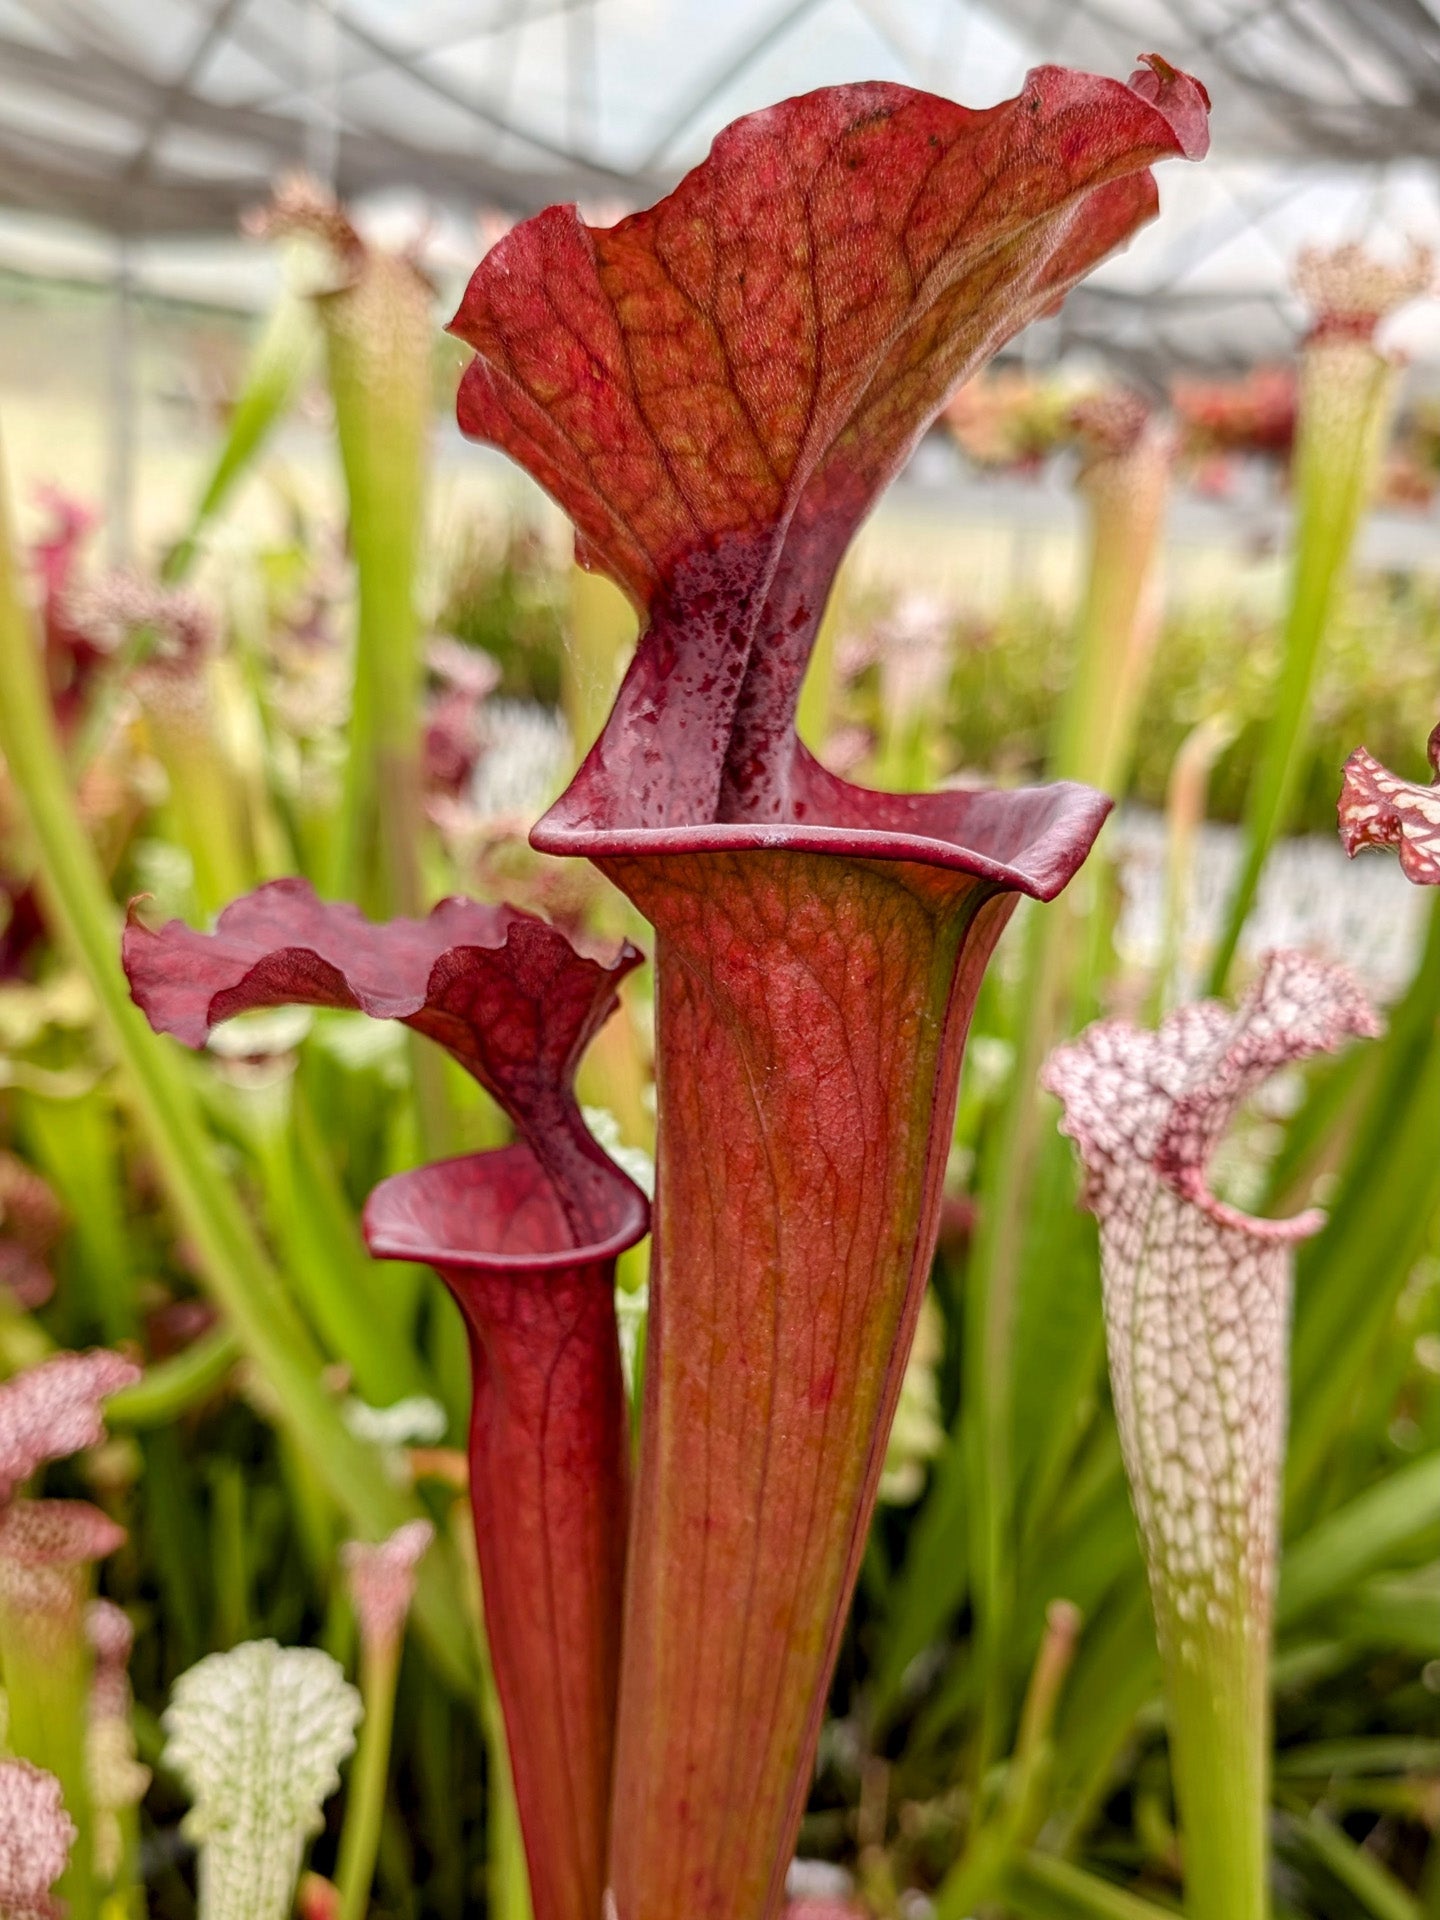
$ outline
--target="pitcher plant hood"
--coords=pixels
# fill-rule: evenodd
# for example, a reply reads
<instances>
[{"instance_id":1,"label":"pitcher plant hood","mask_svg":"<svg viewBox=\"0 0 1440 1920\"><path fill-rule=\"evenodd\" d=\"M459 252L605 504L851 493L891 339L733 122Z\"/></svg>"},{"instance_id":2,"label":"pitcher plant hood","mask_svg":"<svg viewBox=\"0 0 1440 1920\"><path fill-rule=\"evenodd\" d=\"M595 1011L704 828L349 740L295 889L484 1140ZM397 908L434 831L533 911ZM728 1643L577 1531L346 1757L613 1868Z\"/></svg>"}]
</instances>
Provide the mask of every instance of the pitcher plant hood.
<instances>
[{"instance_id":1,"label":"pitcher plant hood","mask_svg":"<svg viewBox=\"0 0 1440 1920\"><path fill-rule=\"evenodd\" d=\"M1042 1083L1064 1103L1062 1130L1075 1139L1085 1171L1084 1202L1100 1223L1106 1323L1116 1415L1163 1631L1186 1631L1217 1610L1242 1608L1268 1624L1285 1428L1285 1378L1294 1247L1324 1224L1315 1210L1282 1220L1254 1219L1215 1195L1207 1182L1208 1163L1245 1099L1281 1067L1379 1031L1363 993L1346 970L1293 951L1270 953L1238 1009L1211 1000L1179 1008L1151 1032L1118 1020L1100 1022L1050 1056Z\"/></svg>"},{"instance_id":2,"label":"pitcher plant hood","mask_svg":"<svg viewBox=\"0 0 1440 1920\"><path fill-rule=\"evenodd\" d=\"M992 796L900 801L845 788L811 761L792 733L797 697L833 575L855 529L953 389L1156 212L1151 161L1205 152L1207 99L1198 84L1154 56L1128 85L1051 67L1035 71L1017 98L979 113L901 86L876 83L821 90L742 119L719 136L709 158L654 208L601 231L558 206L512 230L477 268L450 330L476 350L458 399L461 428L512 453L564 507L579 531L581 557L619 583L649 623L609 721L571 788L535 832L548 852L623 850L640 830L671 829L693 846L749 844L744 825L780 828L769 844L817 845L864 836L867 850L979 866L1023 890L1049 896L1069 878L1090 821L1090 797L1065 791L1000 807Z\"/></svg>"}]
</instances>

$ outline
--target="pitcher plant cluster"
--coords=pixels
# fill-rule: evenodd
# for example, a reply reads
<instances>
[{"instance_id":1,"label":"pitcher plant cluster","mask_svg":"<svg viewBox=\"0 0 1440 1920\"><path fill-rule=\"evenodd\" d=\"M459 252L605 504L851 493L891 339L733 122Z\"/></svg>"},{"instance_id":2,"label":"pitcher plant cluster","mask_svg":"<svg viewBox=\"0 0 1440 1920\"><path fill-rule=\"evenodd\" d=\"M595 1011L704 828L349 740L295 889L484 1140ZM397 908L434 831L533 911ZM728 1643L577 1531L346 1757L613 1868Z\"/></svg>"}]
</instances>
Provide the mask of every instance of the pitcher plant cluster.
<instances>
[{"instance_id":1,"label":"pitcher plant cluster","mask_svg":"<svg viewBox=\"0 0 1440 1920\"><path fill-rule=\"evenodd\" d=\"M174 549L164 592L119 591L75 627L66 587L79 525L63 519L45 563L45 671L57 728L85 735L93 654L137 648L136 699L194 835L195 897L211 932L131 906L121 953L130 996L155 1030L200 1049L230 1020L304 1006L399 1023L413 1039L418 1104L458 1067L504 1116L500 1144L430 1158L373 1186L362 1219L372 1257L435 1270L462 1316L472 1385L466 1462L430 1463L468 1491L498 1740L491 1793L512 1796L535 1920L767 1920L780 1912L938 1240L965 1042L995 946L1019 904L1055 902L1089 857L1133 754L1175 437L1144 402L1113 393L999 429L967 382L1157 212L1153 164L1205 155L1209 101L1201 84L1151 54L1126 83L1045 66L1009 102L981 111L884 83L824 89L748 116L659 204L602 229L557 206L509 230L475 270L449 331L471 354L458 387L459 426L523 466L569 515L582 565L617 586L640 617L639 641L579 772L529 832L537 853L594 867L652 928L656 1005L654 1198L576 1091L642 952L577 931L582 916L447 897L422 918L421 818L458 830L492 678L452 641L429 650L438 691L423 725L403 693L423 658L409 586L421 519L429 293L415 266L368 249L338 210L291 185L269 223L312 249L359 572L355 729L340 831L319 862L334 884L280 877L223 904L260 817L207 791L207 623L180 587L195 536ZM1362 990L1345 970L1292 951L1267 956L1240 1000L1174 1007L1153 1029L1111 1018L1048 1050L1092 1009L1071 954L1080 911L1030 925L1035 1016L1015 1079L1058 1095L1098 1226L1110 1384L1154 1613L1191 1920L1263 1920L1269 1913L1270 1693L1295 1249L1322 1218L1256 1219L1211 1190L1210 1161L1241 1105L1289 1064L1380 1031ZM359 1690L329 1653L253 1639L191 1667L165 1715L162 1765L188 1796L202 1920L281 1920L293 1908L361 1920L382 1849L390 1740L411 1607L443 1644L448 1627L425 1566L451 1546L405 1494L366 1483L374 1459L283 1358L283 1289L236 1211L183 1171L187 1093L107 1001L178 1207L251 1356L296 1395L292 1441L320 1440L355 1532L341 1559L359 1639ZM1092 542L1075 677L1057 724L1051 785L889 793L850 783L801 742L802 689L838 570L859 525L938 416L979 447L1076 446ZM92 1595L92 1564L120 1543L112 1521L86 1504L20 1497L43 1462L100 1441L99 1402L139 1379L123 1357L54 1357L0 1387L0 1649L14 1758L0 1761L0 1915L57 1913L54 1891L115 1882L148 1776L128 1744L130 1622ZM1283 699L1256 778L1243 868L1213 983L1223 990L1264 858L1287 818L1324 612L1373 480L1390 368L1369 342L1380 313L1427 282L1428 261L1386 279L1353 256L1302 272L1318 316L1300 381L1296 484L1304 519ZM992 1908L1014 1855L1034 1840L1053 1722L1082 1621L1067 1602L1048 1612L1011 1762L936 1904L944 1920ZM1010 1203L1041 1144L1017 1106L1008 1165L986 1170L979 1256L989 1289L966 1369L996 1368L972 1445L1013 1425ZM1412 880L1440 880L1440 789L1401 781L1361 749L1345 768L1344 845L1393 845ZM1190 409L1214 445L1291 444L1295 387L1247 395L1243 429L1205 394ZM995 1496L977 1522L977 1632L996 1634L1007 1593L985 1557L1009 1524L1008 1440L997 1440ZM616 1272L649 1235L649 1306L633 1370L622 1353ZM31 1223L0 1272L17 1301L45 1292L45 1209L6 1207ZM90 1750L49 1749L37 1726L61 1671L84 1702ZM333 1881L300 1870L351 1753L347 1809ZM258 409L295 379L291 311L269 338ZM6 960L43 927L43 888L11 899ZM356 1336L376 1379L399 1384L374 1326ZM1037 1866L1055 1913L1085 1894ZM810 1898L794 1916L848 1911Z\"/></svg>"}]
</instances>

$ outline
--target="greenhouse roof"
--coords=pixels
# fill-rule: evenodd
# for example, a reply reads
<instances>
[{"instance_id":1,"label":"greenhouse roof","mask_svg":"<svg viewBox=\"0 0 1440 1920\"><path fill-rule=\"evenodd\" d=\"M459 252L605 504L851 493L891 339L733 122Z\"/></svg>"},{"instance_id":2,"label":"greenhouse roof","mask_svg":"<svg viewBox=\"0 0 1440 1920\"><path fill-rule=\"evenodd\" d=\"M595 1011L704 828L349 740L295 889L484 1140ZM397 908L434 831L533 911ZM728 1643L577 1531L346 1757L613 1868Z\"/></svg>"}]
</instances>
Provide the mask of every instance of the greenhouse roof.
<instances>
[{"instance_id":1,"label":"greenhouse roof","mask_svg":"<svg viewBox=\"0 0 1440 1920\"><path fill-rule=\"evenodd\" d=\"M477 208L524 214L554 199L577 199L597 218L654 198L735 115L796 90L865 76L900 79L982 105L1014 91L1026 67L1044 58L1121 74L1150 46L1206 79L1215 98L1214 157L1203 169L1166 170L1163 220L1081 290L1036 348L1087 346L1134 363L1253 360L1286 350L1297 322L1287 287L1298 244L1355 237L1440 240L1440 21L1422 0L725 0L222 0L0 0L0 204L16 211L0 233L0 263L42 264L59 220L70 223L72 251L123 235L155 278L175 277L201 241L229 235L279 171L305 164L357 200L402 190L466 228L458 255L475 252L468 224ZM1422 314L1403 344L1440 363L1440 331Z\"/></svg>"}]
</instances>

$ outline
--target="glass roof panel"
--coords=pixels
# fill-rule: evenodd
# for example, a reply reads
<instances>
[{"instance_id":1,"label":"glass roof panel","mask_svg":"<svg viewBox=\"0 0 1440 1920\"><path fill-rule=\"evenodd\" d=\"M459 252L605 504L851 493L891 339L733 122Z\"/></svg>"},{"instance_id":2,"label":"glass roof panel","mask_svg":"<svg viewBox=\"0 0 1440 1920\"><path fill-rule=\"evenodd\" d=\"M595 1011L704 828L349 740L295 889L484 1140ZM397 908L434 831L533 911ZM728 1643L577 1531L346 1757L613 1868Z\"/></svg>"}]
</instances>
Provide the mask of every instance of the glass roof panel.
<instances>
[{"instance_id":1,"label":"glass roof panel","mask_svg":"<svg viewBox=\"0 0 1440 1920\"><path fill-rule=\"evenodd\" d=\"M1026 67L1043 58L1124 74L1138 49L1155 46L1205 79L1215 100L1213 155L1203 168L1162 170L1163 219L1088 283L1042 340L1108 350L1119 358L1176 354L1224 362L1282 348L1297 319L1287 282L1300 243L1348 238L1440 240L1440 23L1435 6L1351 0L707 0L0 0L0 204L144 241L147 261L202 238L223 247L266 176L334 150L340 190L363 203L381 193L431 207L463 256L479 205L524 214L553 199L577 198L590 208L644 203L666 188L731 117L789 93L853 78L897 78L982 105L1014 92ZM1430 309L1414 309L1418 353L1440 362Z\"/></svg>"}]
</instances>

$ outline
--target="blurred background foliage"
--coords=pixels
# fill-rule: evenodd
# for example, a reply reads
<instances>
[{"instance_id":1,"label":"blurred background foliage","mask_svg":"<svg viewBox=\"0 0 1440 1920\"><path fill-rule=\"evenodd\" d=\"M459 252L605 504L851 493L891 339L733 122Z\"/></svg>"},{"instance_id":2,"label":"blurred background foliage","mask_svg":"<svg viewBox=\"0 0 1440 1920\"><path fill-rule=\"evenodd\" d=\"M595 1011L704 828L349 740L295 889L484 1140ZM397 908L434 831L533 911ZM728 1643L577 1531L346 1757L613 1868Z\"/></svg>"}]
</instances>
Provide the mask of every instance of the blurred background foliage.
<instances>
[{"instance_id":1,"label":"blurred background foliage","mask_svg":"<svg viewBox=\"0 0 1440 1920\"><path fill-rule=\"evenodd\" d=\"M214 466L157 490L145 563L113 570L84 502L26 492L9 590L35 608L59 758L18 706L29 628L4 625L7 766L0 796L0 1373L60 1348L105 1341L144 1358L147 1378L113 1403L109 1444L49 1473L47 1492L87 1492L128 1530L93 1577L134 1622L134 1734L153 1776L121 1867L71 1911L184 1919L194 1898L181 1791L162 1765L159 1715L176 1677L205 1653L260 1635L357 1658L338 1548L423 1510L439 1528L402 1669L372 1911L416 1920L523 1911L462 1498L468 1365L458 1316L430 1275L368 1262L356 1221L372 1184L423 1157L498 1142L504 1126L479 1089L387 1027L332 1013L237 1022L196 1059L128 1019L118 976L119 903L206 922L232 894L282 872L353 881L377 913L461 889L538 908L568 927L649 937L598 875L530 853L524 835L598 728L635 627L618 594L575 569L554 514L451 435L455 350L427 344L407 401L345 362L334 306L299 304L244 365L230 337L188 362L216 419ZM981 996L964 1073L940 1250L802 1831L799 1886L851 1885L878 1915L1144 1916L1175 1906L1179 1860L1147 1599L1105 1383L1096 1246L1052 1102L1035 1090L1036 1054L1101 1011L1152 1015L1197 989L1239 859L1236 833L1283 685L1288 434L1239 382L1247 436L1220 434L1216 393L1159 409L1186 542L1155 559L1133 539L1140 645L1085 615L1098 589L1084 511L1045 531L979 529L920 480L884 508L842 574L806 690L801 728L847 776L893 785L1105 772L1123 807L1062 908L1018 914ZM1380 857L1347 869L1333 838L1340 761L1359 741L1411 778L1440 705L1440 574L1363 560L1326 621L1295 791L1234 976L1277 938L1315 945L1356 967L1388 1009L1388 1037L1281 1083L1226 1146L1221 1183L1238 1204L1287 1213L1319 1197L1331 1223L1300 1259L1290 1492L1276 1681L1277 1912L1326 1920L1432 1920L1440 1893L1440 916ZM1115 448L1077 449L1076 407L1096 383L1045 384L1011 371L974 393L918 460L1066 502ZM641 972L586 1064L582 1095L612 1139L642 1159L653 1147L649 975ZM1402 416L1380 486L1433 535L1434 433L1421 409ZM405 545L421 488L376 485L399 432L430 468L423 533ZM1228 491L1256 502L1254 549L1206 536L1206 502ZM406 777L364 801L354 761L379 730ZM643 1311L644 1249L624 1261L628 1325ZM384 668L391 687L357 732L355 690ZM312 1857L331 1872L347 1801L340 1795ZM339 438L339 484L315 485L315 452ZM420 406L424 419L375 426L381 405ZM396 678L395 619L416 633Z\"/></svg>"}]
</instances>

